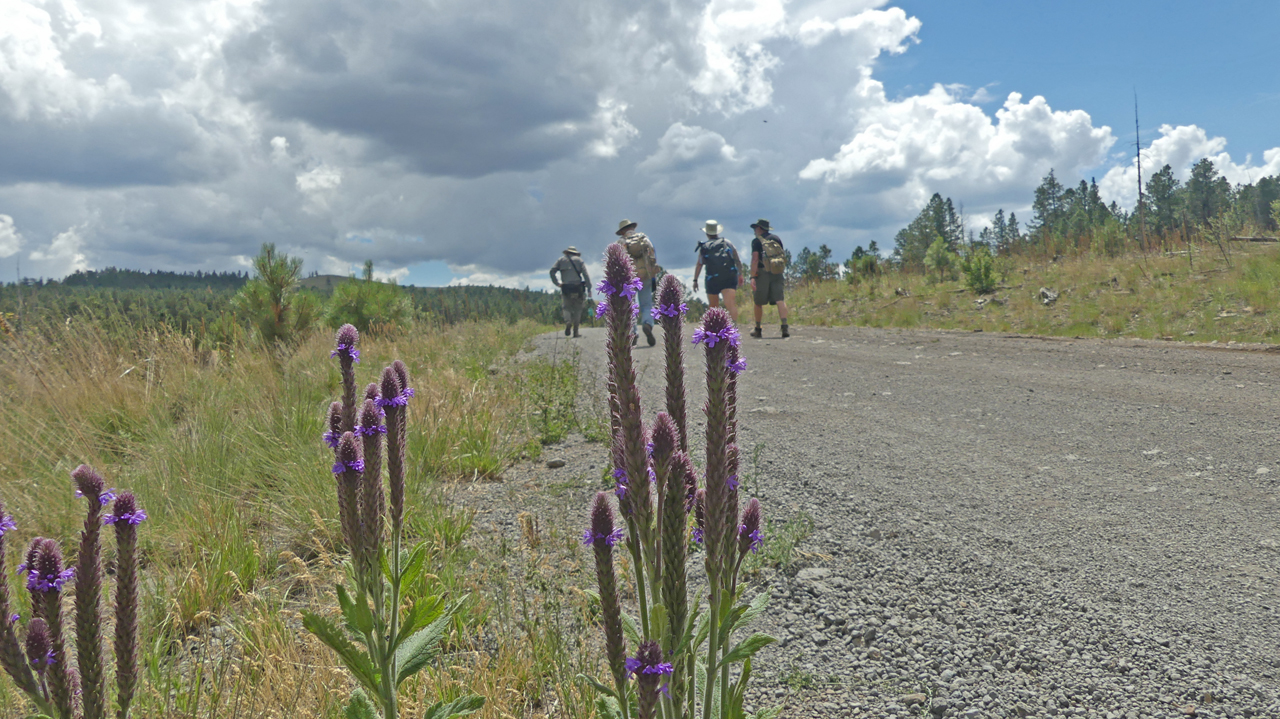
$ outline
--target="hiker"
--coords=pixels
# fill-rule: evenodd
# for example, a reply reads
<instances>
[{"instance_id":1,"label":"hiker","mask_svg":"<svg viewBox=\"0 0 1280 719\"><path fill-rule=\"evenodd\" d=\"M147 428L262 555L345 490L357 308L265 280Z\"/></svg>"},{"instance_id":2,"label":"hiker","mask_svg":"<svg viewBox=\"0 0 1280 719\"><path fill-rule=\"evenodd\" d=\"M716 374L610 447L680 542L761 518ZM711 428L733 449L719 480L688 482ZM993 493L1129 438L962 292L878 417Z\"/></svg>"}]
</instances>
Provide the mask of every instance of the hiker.
<instances>
[{"instance_id":1,"label":"hiker","mask_svg":"<svg viewBox=\"0 0 1280 719\"><path fill-rule=\"evenodd\" d=\"M720 236L724 226L714 220L708 220L702 229L706 235L706 239L698 243L696 249L698 255L693 278L693 290L698 292L699 276L705 264L707 273L706 278L706 291L709 307L719 307L722 295L724 304L733 322L737 320L736 301L736 289L740 283L740 257L735 247L726 239Z\"/></svg>"},{"instance_id":2,"label":"hiker","mask_svg":"<svg viewBox=\"0 0 1280 719\"><path fill-rule=\"evenodd\" d=\"M761 324L764 304L772 304L777 306L781 325L781 337L788 338L787 309L784 299L784 274L786 263L783 245L777 235L771 233L769 221L765 219L760 219L751 225L756 237L752 241L751 282L753 291L755 327L750 334L755 338L762 338Z\"/></svg>"},{"instance_id":3,"label":"hiker","mask_svg":"<svg viewBox=\"0 0 1280 719\"><path fill-rule=\"evenodd\" d=\"M565 336L580 337L579 326L585 298L591 294L590 278L579 252L573 245L563 250L563 256L557 260L550 271L551 282L562 290L562 311L565 324Z\"/></svg>"},{"instance_id":4,"label":"hiker","mask_svg":"<svg viewBox=\"0 0 1280 719\"><path fill-rule=\"evenodd\" d=\"M640 309L637 320L646 337L649 346L653 346L657 343L653 330L654 319L652 315L653 294L656 289L656 276L661 268L656 263L656 253L652 244L645 234L636 231L637 223L628 219L622 219L615 234L619 237L618 243L628 252L637 275L644 284L635 296ZM638 336L633 330L632 345L636 344Z\"/></svg>"}]
</instances>

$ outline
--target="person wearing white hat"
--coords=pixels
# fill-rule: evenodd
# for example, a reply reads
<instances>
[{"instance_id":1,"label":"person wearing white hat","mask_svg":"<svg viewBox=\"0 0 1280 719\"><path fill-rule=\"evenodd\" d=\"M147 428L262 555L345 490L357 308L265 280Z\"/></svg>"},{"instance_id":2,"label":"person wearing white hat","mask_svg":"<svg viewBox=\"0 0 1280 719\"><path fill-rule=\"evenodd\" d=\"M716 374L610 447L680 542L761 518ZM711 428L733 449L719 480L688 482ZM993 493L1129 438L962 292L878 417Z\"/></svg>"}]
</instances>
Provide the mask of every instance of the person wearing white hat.
<instances>
[{"instance_id":1,"label":"person wearing white hat","mask_svg":"<svg viewBox=\"0 0 1280 719\"><path fill-rule=\"evenodd\" d=\"M563 251L563 255L550 270L551 281L562 290L562 311L565 324L565 336L580 337L579 330L580 320L586 296L591 294L591 282L586 268L576 247L571 246Z\"/></svg>"},{"instance_id":2,"label":"person wearing white hat","mask_svg":"<svg viewBox=\"0 0 1280 719\"><path fill-rule=\"evenodd\" d=\"M699 277L704 266L706 267L706 291L709 307L718 307L722 296L725 308L735 323L737 319L736 290L740 283L740 258L737 250L728 240L720 236L724 227L715 220L708 220L702 228L707 238L697 244L696 251L698 255L693 278L693 290L698 291Z\"/></svg>"}]
</instances>

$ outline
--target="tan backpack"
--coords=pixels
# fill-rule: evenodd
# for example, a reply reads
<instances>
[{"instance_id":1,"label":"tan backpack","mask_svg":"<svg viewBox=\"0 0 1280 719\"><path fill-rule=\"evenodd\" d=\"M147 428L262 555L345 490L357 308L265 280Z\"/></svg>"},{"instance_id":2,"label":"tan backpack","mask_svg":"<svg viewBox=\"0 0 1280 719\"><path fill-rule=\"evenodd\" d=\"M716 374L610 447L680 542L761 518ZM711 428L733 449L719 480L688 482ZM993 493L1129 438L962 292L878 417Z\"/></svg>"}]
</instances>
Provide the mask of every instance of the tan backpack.
<instances>
[{"instance_id":1,"label":"tan backpack","mask_svg":"<svg viewBox=\"0 0 1280 719\"><path fill-rule=\"evenodd\" d=\"M779 238L770 234L761 238L764 258L763 263L766 271L775 274L783 274L786 267L786 261L785 252Z\"/></svg>"},{"instance_id":2,"label":"tan backpack","mask_svg":"<svg viewBox=\"0 0 1280 719\"><path fill-rule=\"evenodd\" d=\"M642 233L635 233L622 239L622 244L632 259L635 270L642 279L649 279L647 270L648 264L648 252L649 244L646 236Z\"/></svg>"}]
</instances>

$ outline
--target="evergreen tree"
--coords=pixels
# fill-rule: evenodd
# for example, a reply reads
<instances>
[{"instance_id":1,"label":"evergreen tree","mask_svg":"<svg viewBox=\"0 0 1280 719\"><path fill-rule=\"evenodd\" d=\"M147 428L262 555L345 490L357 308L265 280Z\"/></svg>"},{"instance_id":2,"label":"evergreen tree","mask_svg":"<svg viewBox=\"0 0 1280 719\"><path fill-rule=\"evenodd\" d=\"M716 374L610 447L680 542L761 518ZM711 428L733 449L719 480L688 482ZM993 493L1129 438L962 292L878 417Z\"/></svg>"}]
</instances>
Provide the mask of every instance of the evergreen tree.
<instances>
[{"instance_id":1,"label":"evergreen tree","mask_svg":"<svg viewBox=\"0 0 1280 719\"><path fill-rule=\"evenodd\" d=\"M1207 225L1209 220L1221 214L1231 206L1231 186L1224 177L1220 176L1212 161L1204 157L1192 167L1191 174L1185 188L1185 200L1187 209L1192 219L1201 225Z\"/></svg>"},{"instance_id":2,"label":"evergreen tree","mask_svg":"<svg viewBox=\"0 0 1280 719\"><path fill-rule=\"evenodd\" d=\"M1171 233L1179 223L1182 208L1181 183L1174 177L1172 167L1166 164L1148 180L1144 199L1147 222L1157 236Z\"/></svg>"},{"instance_id":3,"label":"evergreen tree","mask_svg":"<svg viewBox=\"0 0 1280 719\"><path fill-rule=\"evenodd\" d=\"M1055 234L1062 231L1061 226L1066 214L1066 191L1056 177L1053 168L1034 192L1033 208L1033 218L1029 226L1029 231L1036 242L1047 245Z\"/></svg>"},{"instance_id":4,"label":"evergreen tree","mask_svg":"<svg viewBox=\"0 0 1280 719\"><path fill-rule=\"evenodd\" d=\"M301 276L302 260L277 252L274 243L263 243L260 254L254 259L256 277L245 284L233 300L233 307L252 322L261 340L269 345L279 342L291 342L314 323L320 308L319 300L313 294L298 291L298 282Z\"/></svg>"},{"instance_id":5,"label":"evergreen tree","mask_svg":"<svg viewBox=\"0 0 1280 719\"><path fill-rule=\"evenodd\" d=\"M952 252L964 242L964 223L950 198L945 199L935 193L920 214L905 228L899 231L895 237L894 257L898 259L905 268L918 270L924 267L924 258L930 247L936 240L942 240L947 250Z\"/></svg>"}]
</instances>

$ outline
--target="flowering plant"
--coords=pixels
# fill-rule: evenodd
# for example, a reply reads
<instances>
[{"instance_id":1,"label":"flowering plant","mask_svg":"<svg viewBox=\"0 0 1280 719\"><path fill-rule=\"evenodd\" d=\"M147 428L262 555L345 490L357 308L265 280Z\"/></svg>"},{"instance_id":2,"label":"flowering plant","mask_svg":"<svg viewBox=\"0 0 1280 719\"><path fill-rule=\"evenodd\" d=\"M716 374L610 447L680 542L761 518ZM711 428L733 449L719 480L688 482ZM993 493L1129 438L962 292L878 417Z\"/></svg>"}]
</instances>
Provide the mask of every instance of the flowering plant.
<instances>
[{"instance_id":1,"label":"flowering plant","mask_svg":"<svg viewBox=\"0 0 1280 719\"><path fill-rule=\"evenodd\" d=\"M358 684L343 714L350 719L398 719L400 712L398 690L403 683L431 663L439 653L439 645L464 598L447 606L442 596L418 597L406 605L405 587L413 586L422 574L426 559L425 543L403 552L406 447L408 399L414 395L406 367L399 359L383 370L379 382L366 385L362 403L357 406L354 365L358 360L358 331L349 324L338 330L333 356L339 359L343 383L342 401L330 404L325 443L334 449L333 473L337 486L339 521L350 558L348 581L336 586L344 627L317 613L304 612L303 626L334 651ZM484 697L469 695L447 702L439 702L427 709L424 717L444 719L471 714L483 707ZM384 436L387 479L385 491L382 478Z\"/></svg>"},{"instance_id":2,"label":"flowering plant","mask_svg":"<svg viewBox=\"0 0 1280 719\"><path fill-rule=\"evenodd\" d=\"M618 528L609 492L599 492L592 503L590 524L582 540L593 548L611 686L587 676L580 677L597 689L596 714L611 719L696 719L745 718L742 706L753 655L775 639L759 632L734 643L734 633L763 612L768 595L763 592L744 604L737 579L743 558L762 543L760 504L753 498L739 517L736 433L736 379L746 367L738 352L739 335L724 310L710 309L692 338L705 349L707 393L706 462L704 486L700 487L689 456L682 340L684 305L679 281L670 275L663 278L654 315L665 331L666 406L648 429L644 426L631 351L629 310L634 310L633 294L608 290L632 287L636 280L631 260L620 246L612 244L606 252L600 316L607 316L613 474L622 526ZM616 547L630 553L638 599L639 622L622 613L613 558ZM704 545L708 582L705 611L689 585L687 574L691 517L696 517L693 537ZM627 656L625 640L635 643L635 655Z\"/></svg>"}]
</instances>

